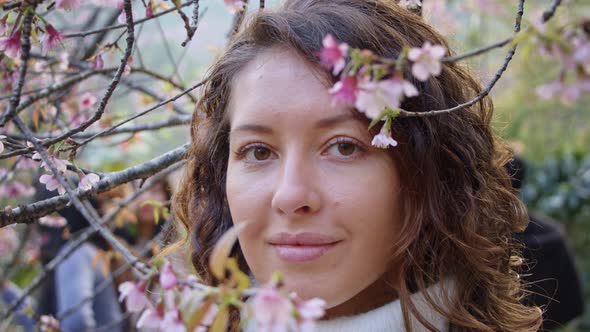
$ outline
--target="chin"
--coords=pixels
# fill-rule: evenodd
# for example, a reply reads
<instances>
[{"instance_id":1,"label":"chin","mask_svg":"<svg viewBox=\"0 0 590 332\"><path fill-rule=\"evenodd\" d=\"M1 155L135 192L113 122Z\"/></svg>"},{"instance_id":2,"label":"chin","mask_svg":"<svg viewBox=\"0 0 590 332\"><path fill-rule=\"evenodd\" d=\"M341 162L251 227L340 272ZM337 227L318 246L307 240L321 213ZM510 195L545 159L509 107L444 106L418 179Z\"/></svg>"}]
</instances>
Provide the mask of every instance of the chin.
<instances>
[{"instance_id":1,"label":"chin","mask_svg":"<svg viewBox=\"0 0 590 332\"><path fill-rule=\"evenodd\" d=\"M345 302L354 296L354 294L348 294L348 292L343 292L342 289L348 289L340 287L333 282L327 282L318 280L315 278L310 278L308 274L306 277L300 278L292 277L290 279L288 274L284 275L285 286L288 290L296 293L298 297L304 300L308 300L314 298L320 298L326 301L326 308L331 308L339 305Z\"/></svg>"}]
</instances>

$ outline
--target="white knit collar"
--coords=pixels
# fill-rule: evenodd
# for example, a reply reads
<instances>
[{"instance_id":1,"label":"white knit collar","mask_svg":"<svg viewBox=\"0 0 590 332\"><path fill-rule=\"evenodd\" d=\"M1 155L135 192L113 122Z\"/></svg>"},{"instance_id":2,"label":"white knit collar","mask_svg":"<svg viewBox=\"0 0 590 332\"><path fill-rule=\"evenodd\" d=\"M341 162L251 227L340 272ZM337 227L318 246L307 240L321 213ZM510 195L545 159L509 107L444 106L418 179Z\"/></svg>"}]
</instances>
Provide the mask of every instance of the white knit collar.
<instances>
[{"instance_id":1,"label":"white knit collar","mask_svg":"<svg viewBox=\"0 0 590 332\"><path fill-rule=\"evenodd\" d=\"M380 332L386 332L405 331L402 310L398 299L383 306L362 314L353 316L341 317L330 320L319 321L314 332L357 332L361 331ZM440 331L444 332L448 331L448 321L431 307L425 299L422 293L415 293L411 297L419 312L434 326ZM440 282L427 289L432 298L436 298L440 296ZM413 331L417 332L428 331L418 320L412 317ZM445 282L448 290L452 291L452 286Z\"/></svg>"}]
</instances>

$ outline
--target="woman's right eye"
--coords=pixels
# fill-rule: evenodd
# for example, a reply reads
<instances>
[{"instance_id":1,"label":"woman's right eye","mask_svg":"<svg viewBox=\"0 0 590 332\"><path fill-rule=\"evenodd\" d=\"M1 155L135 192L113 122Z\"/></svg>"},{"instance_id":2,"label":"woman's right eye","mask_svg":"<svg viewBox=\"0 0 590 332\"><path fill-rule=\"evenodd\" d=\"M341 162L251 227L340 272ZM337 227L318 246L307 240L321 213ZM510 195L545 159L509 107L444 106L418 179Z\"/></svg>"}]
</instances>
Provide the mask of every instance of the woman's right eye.
<instances>
[{"instance_id":1,"label":"woman's right eye","mask_svg":"<svg viewBox=\"0 0 590 332\"><path fill-rule=\"evenodd\" d=\"M253 146L247 146L241 150L239 154L248 161L258 162L267 160L272 158L273 153L268 147L259 145L255 145Z\"/></svg>"}]
</instances>

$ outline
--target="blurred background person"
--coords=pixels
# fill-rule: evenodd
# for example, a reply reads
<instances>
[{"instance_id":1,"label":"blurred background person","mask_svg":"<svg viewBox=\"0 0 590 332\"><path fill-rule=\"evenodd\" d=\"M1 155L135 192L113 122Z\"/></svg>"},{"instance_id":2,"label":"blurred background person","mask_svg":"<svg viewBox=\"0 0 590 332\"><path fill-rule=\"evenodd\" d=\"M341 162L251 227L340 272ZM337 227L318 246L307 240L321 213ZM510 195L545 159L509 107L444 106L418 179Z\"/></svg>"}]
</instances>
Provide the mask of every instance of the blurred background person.
<instances>
[{"instance_id":1,"label":"blurred background person","mask_svg":"<svg viewBox=\"0 0 590 332\"><path fill-rule=\"evenodd\" d=\"M584 299L578 272L575 266L574 257L568 246L564 229L560 222L534 212L529 211L530 222L524 232L515 234L515 239L523 244L523 256L525 263L521 275L524 283L528 285L527 290L531 292L524 300L529 304L533 304L540 307L544 310L542 330L549 331L555 330L579 316L584 312ZM512 186L520 192L526 173L526 163L520 157L516 157L505 166L512 179Z\"/></svg>"},{"instance_id":2,"label":"blurred background person","mask_svg":"<svg viewBox=\"0 0 590 332\"><path fill-rule=\"evenodd\" d=\"M84 331L109 325L109 331L116 332L124 331L124 323L121 307L118 301L115 286L111 284L103 290L98 291L97 287L109 277L110 257L106 253L110 248L107 242L99 234L95 234L60 263L45 281L39 303L39 314L44 315L50 315L60 318L60 327L64 332L75 331ZM65 254L64 249L68 243L81 234L90 224L75 207L70 206L58 211L59 216L65 219L67 223L65 227L49 227L41 226L42 240L42 260L44 264L59 255ZM56 194L47 191L43 188L39 188L37 192L40 199L50 198ZM96 199L90 199L91 204L97 209L98 205ZM91 300L81 302L91 296Z\"/></svg>"}]
</instances>

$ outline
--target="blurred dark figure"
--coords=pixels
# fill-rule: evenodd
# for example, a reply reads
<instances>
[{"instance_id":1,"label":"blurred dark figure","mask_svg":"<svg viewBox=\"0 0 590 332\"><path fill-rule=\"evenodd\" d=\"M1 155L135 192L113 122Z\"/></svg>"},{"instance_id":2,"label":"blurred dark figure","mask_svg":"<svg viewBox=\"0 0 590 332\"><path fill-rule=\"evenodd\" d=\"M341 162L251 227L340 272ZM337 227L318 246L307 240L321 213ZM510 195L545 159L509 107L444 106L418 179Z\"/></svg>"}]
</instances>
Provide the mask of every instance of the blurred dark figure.
<instances>
[{"instance_id":1,"label":"blurred dark figure","mask_svg":"<svg viewBox=\"0 0 590 332\"><path fill-rule=\"evenodd\" d=\"M60 322L60 327L63 332L91 330L113 324L109 329L110 332L119 332L124 330L122 312L113 283L99 292L97 288L109 275L103 271L104 260L97 259L100 252L109 250L109 245L98 233L75 250L50 273L43 286L39 301L39 314L57 317L67 311L76 308L71 314L65 316ZM67 243L78 236L85 229L90 226L88 222L75 207L70 206L58 211L59 215L67 220L67 226L59 228L40 226L42 241L41 247L42 263L46 264L58 255L62 254ZM49 192L43 188L38 188L36 200L46 199L55 196L55 192ZM98 293L92 299L82 304L79 302L94 293ZM96 208L97 204L94 199L90 199L90 203Z\"/></svg>"},{"instance_id":2,"label":"blurred dark figure","mask_svg":"<svg viewBox=\"0 0 590 332\"><path fill-rule=\"evenodd\" d=\"M565 233L561 224L553 219L533 213L529 213L530 222L526 230L522 233L515 234L515 238L525 246L523 253L525 264L521 276L531 294L525 300L528 304L540 306L544 311L542 330L552 331L569 322L584 312L583 294L578 274L574 264L573 256L566 244ZM526 166L523 160L516 157L505 166L512 179L512 186L519 191L526 174Z\"/></svg>"}]
</instances>

